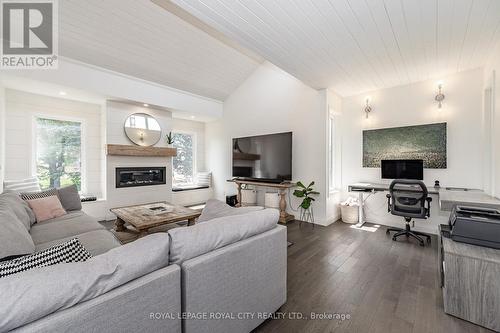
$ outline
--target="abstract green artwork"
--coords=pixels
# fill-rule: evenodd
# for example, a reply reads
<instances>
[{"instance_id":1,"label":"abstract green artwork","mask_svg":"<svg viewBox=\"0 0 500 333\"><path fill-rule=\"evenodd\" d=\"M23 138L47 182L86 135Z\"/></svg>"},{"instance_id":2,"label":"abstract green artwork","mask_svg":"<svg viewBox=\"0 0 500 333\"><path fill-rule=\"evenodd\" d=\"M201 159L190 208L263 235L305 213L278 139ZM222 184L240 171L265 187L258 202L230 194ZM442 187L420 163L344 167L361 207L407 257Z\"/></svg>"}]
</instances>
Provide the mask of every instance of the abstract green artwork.
<instances>
[{"instance_id":1,"label":"abstract green artwork","mask_svg":"<svg viewBox=\"0 0 500 333\"><path fill-rule=\"evenodd\" d=\"M437 123L422 125L401 127L367 130L363 130L363 167L380 167L382 159L422 159L424 164L424 168L444 169L447 168L447 123Z\"/></svg>"}]
</instances>

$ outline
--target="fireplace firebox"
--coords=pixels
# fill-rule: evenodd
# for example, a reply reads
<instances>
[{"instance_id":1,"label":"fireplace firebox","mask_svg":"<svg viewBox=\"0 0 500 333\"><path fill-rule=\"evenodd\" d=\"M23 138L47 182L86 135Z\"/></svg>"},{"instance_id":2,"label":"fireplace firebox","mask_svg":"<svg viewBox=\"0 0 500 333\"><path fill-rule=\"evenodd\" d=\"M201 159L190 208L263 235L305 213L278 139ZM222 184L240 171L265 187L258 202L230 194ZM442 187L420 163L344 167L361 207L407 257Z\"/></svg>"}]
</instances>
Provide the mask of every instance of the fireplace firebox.
<instances>
[{"instance_id":1,"label":"fireplace firebox","mask_svg":"<svg viewBox=\"0 0 500 333\"><path fill-rule=\"evenodd\" d=\"M121 167L116 169L116 188L131 187L143 186L160 185L166 184L166 167Z\"/></svg>"}]
</instances>

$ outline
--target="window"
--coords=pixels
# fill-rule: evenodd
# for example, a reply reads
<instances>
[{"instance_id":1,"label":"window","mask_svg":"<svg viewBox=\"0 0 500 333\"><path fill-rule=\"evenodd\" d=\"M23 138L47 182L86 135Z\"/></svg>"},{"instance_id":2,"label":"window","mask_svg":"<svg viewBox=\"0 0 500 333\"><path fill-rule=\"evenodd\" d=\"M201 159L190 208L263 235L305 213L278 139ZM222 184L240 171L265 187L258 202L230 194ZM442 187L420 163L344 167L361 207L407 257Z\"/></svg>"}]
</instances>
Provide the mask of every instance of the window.
<instances>
[{"instance_id":1,"label":"window","mask_svg":"<svg viewBox=\"0 0 500 333\"><path fill-rule=\"evenodd\" d=\"M327 136L328 144L328 176L329 192L334 193L338 191L341 184L341 157L341 141L339 133L340 124L341 120L341 114L334 112L330 107L328 118L328 138Z\"/></svg>"},{"instance_id":2,"label":"window","mask_svg":"<svg viewBox=\"0 0 500 333\"><path fill-rule=\"evenodd\" d=\"M36 172L42 189L65 186L75 184L81 191L82 177L82 168L81 163L82 149L81 145L82 139L82 126L80 122L41 118L36 118Z\"/></svg>"},{"instance_id":3,"label":"window","mask_svg":"<svg viewBox=\"0 0 500 333\"><path fill-rule=\"evenodd\" d=\"M195 158L195 154L194 150L195 144L195 138L194 134L184 133L173 133L173 147L177 148L177 156L173 158L173 184L179 186L193 184L194 182Z\"/></svg>"}]
</instances>

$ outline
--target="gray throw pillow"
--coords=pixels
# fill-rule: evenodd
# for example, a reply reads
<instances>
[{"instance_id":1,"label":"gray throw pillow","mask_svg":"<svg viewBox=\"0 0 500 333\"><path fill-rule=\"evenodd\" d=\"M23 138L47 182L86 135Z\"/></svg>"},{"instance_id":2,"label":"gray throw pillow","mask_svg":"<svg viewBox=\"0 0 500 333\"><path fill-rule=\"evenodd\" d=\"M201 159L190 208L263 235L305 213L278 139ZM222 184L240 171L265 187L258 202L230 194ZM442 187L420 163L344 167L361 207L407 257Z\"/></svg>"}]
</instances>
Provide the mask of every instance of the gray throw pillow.
<instances>
[{"instance_id":1,"label":"gray throw pillow","mask_svg":"<svg viewBox=\"0 0 500 333\"><path fill-rule=\"evenodd\" d=\"M64 187L60 188L57 190L59 198L63 207L67 211L74 211L81 210L82 208L81 200L76 185L71 185Z\"/></svg>"},{"instance_id":2,"label":"gray throw pillow","mask_svg":"<svg viewBox=\"0 0 500 333\"><path fill-rule=\"evenodd\" d=\"M260 206L252 206L235 208L228 205L221 201L213 199L209 199L206 203L205 207L203 208L202 213L196 222L199 223L226 216L230 216L244 214L251 212L263 210L264 208Z\"/></svg>"},{"instance_id":3,"label":"gray throw pillow","mask_svg":"<svg viewBox=\"0 0 500 333\"><path fill-rule=\"evenodd\" d=\"M25 226L15 215L12 211L1 208L0 211L0 259L13 256L24 255L33 253L35 250L35 246L32 239Z\"/></svg>"},{"instance_id":4,"label":"gray throw pillow","mask_svg":"<svg viewBox=\"0 0 500 333\"><path fill-rule=\"evenodd\" d=\"M21 199L19 195L15 193L4 193L0 195L0 211L9 211L12 213L21 221L28 231L30 230L32 225L36 222L35 214L29 206L28 203Z\"/></svg>"}]
</instances>

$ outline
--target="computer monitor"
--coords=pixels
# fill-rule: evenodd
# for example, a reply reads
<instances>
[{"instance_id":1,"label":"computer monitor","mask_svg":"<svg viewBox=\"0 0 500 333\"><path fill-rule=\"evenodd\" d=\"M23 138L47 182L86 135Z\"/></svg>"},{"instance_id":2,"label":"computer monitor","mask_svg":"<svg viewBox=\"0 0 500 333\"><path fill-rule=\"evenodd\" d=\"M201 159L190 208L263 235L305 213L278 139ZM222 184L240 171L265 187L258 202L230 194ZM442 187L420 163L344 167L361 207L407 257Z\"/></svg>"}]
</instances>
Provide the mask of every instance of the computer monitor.
<instances>
[{"instance_id":1,"label":"computer monitor","mask_svg":"<svg viewBox=\"0 0 500 333\"><path fill-rule=\"evenodd\" d=\"M423 160L381 160L381 175L383 179L406 179L423 180Z\"/></svg>"}]
</instances>

